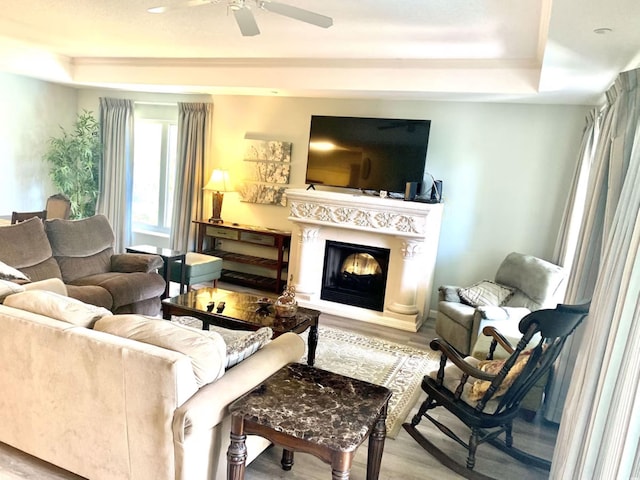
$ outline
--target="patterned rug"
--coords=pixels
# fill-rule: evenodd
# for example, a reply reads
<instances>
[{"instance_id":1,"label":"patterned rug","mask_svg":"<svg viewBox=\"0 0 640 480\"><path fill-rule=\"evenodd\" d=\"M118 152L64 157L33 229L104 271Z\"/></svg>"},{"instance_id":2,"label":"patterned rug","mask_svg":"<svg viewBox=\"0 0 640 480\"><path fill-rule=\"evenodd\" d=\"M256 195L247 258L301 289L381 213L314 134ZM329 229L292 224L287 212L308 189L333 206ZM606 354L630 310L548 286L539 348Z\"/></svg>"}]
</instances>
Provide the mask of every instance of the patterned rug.
<instances>
[{"instance_id":1,"label":"patterned rug","mask_svg":"<svg viewBox=\"0 0 640 480\"><path fill-rule=\"evenodd\" d=\"M439 357L434 351L418 349L380 339L329 327L319 326L319 337L315 361L316 367L361 380L387 387L392 391L386 422L388 438L395 438L399 432L403 422L417 401L422 391L420 387L423 376L430 371L438 368ZM172 317L172 321L202 329L202 322L194 317ZM301 335L307 344L307 331ZM306 363L306 353L300 361Z\"/></svg>"},{"instance_id":2,"label":"patterned rug","mask_svg":"<svg viewBox=\"0 0 640 480\"><path fill-rule=\"evenodd\" d=\"M319 340L316 355L315 366L320 368L368 382L385 386L391 390L393 394L389 404L387 420L387 438L396 438L403 422L417 401L422 391L420 387L423 376L432 370L438 368L439 357L434 351L418 349L379 339L328 327L319 326ZM306 362L306 355L301 362ZM302 336L306 339L306 331Z\"/></svg>"}]
</instances>

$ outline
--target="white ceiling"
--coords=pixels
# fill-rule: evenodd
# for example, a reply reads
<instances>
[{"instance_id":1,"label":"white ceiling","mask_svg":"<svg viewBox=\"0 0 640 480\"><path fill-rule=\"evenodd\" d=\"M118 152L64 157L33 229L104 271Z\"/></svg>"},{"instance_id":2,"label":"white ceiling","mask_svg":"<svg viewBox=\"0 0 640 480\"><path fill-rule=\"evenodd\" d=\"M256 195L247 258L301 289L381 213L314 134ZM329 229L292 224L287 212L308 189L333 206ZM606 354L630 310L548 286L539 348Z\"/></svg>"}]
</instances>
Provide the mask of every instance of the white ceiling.
<instances>
[{"instance_id":1,"label":"white ceiling","mask_svg":"<svg viewBox=\"0 0 640 480\"><path fill-rule=\"evenodd\" d=\"M262 34L243 38L224 0L187 8L184 0L2 0L0 15L0 69L54 81L148 91L417 99L441 99L596 104L620 71L640 66L640 2L634 0L466 0L280 0L285 3L333 17L333 26L324 29L257 8L252 10ZM176 7L162 14L149 14L146 9L160 5ZM594 29L606 27L612 30L609 34L595 34Z\"/></svg>"}]
</instances>

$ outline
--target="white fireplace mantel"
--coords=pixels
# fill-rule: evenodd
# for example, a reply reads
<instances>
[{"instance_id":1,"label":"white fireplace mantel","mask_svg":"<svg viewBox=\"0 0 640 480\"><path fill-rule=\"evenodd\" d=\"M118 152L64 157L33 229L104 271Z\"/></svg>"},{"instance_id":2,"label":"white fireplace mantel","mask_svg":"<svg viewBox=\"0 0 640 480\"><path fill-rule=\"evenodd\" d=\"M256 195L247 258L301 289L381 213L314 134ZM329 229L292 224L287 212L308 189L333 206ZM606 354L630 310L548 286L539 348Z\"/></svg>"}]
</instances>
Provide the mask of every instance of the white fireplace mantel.
<instances>
[{"instance_id":1,"label":"white fireplace mantel","mask_svg":"<svg viewBox=\"0 0 640 480\"><path fill-rule=\"evenodd\" d=\"M286 193L290 208L289 219L297 225L299 231L293 236L290 255L289 272L293 277L298 299L301 305L319 309L323 312L415 332L428 316L443 204L429 204L357 194L297 189L288 189ZM326 240L335 240L351 243L390 249L390 260L385 297L384 311L380 312L320 299L325 245Z\"/></svg>"}]
</instances>

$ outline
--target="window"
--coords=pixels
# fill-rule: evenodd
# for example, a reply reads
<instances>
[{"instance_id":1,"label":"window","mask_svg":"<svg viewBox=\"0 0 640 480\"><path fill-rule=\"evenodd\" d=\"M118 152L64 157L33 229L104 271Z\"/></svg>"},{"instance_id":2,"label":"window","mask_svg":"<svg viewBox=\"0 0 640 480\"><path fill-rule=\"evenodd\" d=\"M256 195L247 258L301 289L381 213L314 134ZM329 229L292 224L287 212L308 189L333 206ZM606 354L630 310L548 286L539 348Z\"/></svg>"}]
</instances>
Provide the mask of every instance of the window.
<instances>
[{"instance_id":1,"label":"window","mask_svg":"<svg viewBox=\"0 0 640 480\"><path fill-rule=\"evenodd\" d=\"M133 188L132 214L133 230L165 235L169 235L171 224L176 171L177 133L177 106L146 105L136 106L134 133Z\"/></svg>"}]
</instances>

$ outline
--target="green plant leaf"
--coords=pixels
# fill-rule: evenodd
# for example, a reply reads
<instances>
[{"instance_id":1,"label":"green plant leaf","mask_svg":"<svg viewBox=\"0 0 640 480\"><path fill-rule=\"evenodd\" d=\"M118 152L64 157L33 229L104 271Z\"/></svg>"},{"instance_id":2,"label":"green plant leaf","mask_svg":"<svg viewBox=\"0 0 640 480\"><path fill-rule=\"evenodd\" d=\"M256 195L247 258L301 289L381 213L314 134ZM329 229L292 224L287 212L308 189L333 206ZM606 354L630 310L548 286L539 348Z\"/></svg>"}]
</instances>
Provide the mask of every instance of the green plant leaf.
<instances>
[{"instance_id":1,"label":"green plant leaf","mask_svg":"<svg viewBox=\"0 0 640 480\"><path fill-rule=\"evenodd\" d=\"M71 200L71 218L83 218L94 214L99 190L99 168L102 151L100 136L99 123L90 111L85 110L77 116L72 132L67 131L60 125L61 134L57 137L52 137L49 142L49 148L44 157L45 161L50 164L50 176L55 186Z\"/></svg>"}]
</instances>

